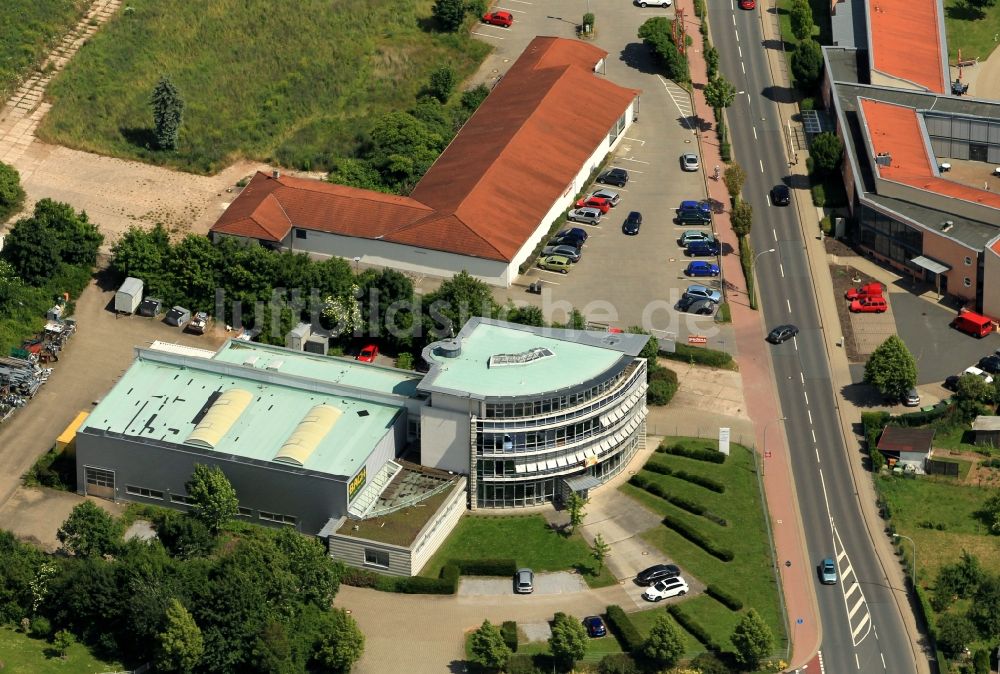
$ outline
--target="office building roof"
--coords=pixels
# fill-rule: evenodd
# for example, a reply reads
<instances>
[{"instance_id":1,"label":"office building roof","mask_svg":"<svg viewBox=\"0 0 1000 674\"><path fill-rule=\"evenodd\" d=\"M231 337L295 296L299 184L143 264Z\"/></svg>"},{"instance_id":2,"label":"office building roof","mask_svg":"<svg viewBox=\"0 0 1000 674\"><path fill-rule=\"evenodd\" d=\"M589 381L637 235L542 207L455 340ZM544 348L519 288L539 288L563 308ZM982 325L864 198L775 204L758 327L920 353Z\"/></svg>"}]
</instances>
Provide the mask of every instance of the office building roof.
<instances>
[{"instance_id":1,"label":"office building roof","mask_svg":"<svg viewBox=\"0 0 1000 674\"><path fill-rule=\"evenodd\" d=\"M868 3L870 27L870 51L872 55L872 69L897 80L899 86L919 86L936 93L946 93L944 29L939 0L872 0Z\"/></svg>"}]
</instances>

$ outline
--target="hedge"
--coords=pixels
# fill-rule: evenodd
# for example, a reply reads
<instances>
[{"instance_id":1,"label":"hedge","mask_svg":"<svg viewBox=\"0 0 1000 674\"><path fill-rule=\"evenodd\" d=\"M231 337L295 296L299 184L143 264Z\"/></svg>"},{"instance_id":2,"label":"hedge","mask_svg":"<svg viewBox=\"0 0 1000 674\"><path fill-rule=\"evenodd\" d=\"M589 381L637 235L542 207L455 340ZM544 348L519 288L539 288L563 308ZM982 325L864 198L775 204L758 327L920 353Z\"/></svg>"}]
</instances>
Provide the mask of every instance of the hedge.
<instances>
[{"instance_id":1,"label":"hedge","mask_svg":"<svg viewBox=\"0 0 1000 674\"><path fill-rule=\"evenodd\" d=\"M503 622L500 628L500 632L504 642L512 652L517 652L518 648L518 642L517 625L516 621L507 620Z\"/></svg>"},{"instance_id":2,"label":"hedge","mask_svg":"<svg viewBox=\"0 0 1000 674\"><path fill-rule=\"evenodd\" d=\"M460 573L457 566L450 564L443 567L440 578L390 576L373 572L366 569L347 567L341 577L341 582L347 585L366 588L372 588L385 592L392 592L408 594L452 594L456 592Z\"/></svg>"},{"instance_id":3,"label":"hedge","mask_svg":"<svg viewBox=\"0 0 1000 674\"><path fill-rule=\"evenodd\" d=\"M606 616L608 624L617 637L624 651L631 653L638 652L644 642L643 638L634 624L629 617L621 607L617 605L611 605L606 608Z\"/></svg>"},{"instance_id":4,"label":"hedge","mask_svg":"<svg viewBox=\"0 0 1000 674\"><path fill-rule=\"evenodd\" d=\"M507 666L504 671L508 674L539 674L540 670L535 666L533 656L526 654L512 654L508 660Z\"/></svg>"},{"instance_id":5,"label":"hedge","mask_svg":"<svg viewBox=\"0 0 1000 674\"><path fill-rule=\"evenodd\" d=\"M699 531L695 529L678 519L670 515L665 515L662 520L663 524L694 544L700 547L705 551L715 557L723 561L728 562L734 560L734 554L731 550L719 547Z\"/></svg>"},{"instance_id":6,"label":"hedge","mask_svg":"<svg viewBox=\"0 0 1000 674\"><path fill-rule=\"evenodd\" d=\"M811 196L815 207L822 208L826 203L826 199L825 188L823 184L819 183L813 185L811 188Z\"/></svg>"},{"instance_id":7,"label":"hedge","mask_svg":"<svg viewBox=\"0 0 1000 674\"><path fill-rule=\"evenodd\" d=\"M717 652L721 652L723 647L713 638L707 630L697 623L677 604L667 605L666 609L675 620L688 632L707 647L710 651Z\"/></svg>"},{"instance_id":8,"label":"hedge","mask_svg":"<svg viewBox=\"0 0 1000 674\"><path fill-rule=\"evenodd\" d=\"M690 459L720 464L724 463L726 459L726 455L716 450L704 448L691 447L687 447L679 443L671 445L664 443L657 448L656 452L685 457Z\"/></svg>"},{"instance_id":9,"label":"hedge","mask_svg":"<svg viewBox=\"0 0 1000 674\"><path fill-rule=\"evenodd\" d=\"M743 607L743 602L738 598L716 585L709 584L706 589L706 593L717 600L728 608L734 611L740 611Z\"/></svg>"},{"instance_id":10,"label":"hedge","mask_svg":"<svg viewBox=\"0 0 1000 674\"><path fill-rule=\"evenodd\" d=\"M725 352L707 348L690 346L686 344L676 343L674 353L669 353L661 352L661 356L668 359L715 367L729 368L733 368L733 360L731 355Z\"/></svg>"},{"instance_id":11,"label":"hedge","mask_svg":"<svg viewBox=\"0 0 1000 674\"><path fill-rule=\"evenodd\" d=\"M674 472L673 469L666 465L649 462L643 466L643 469L660 474L665 475L673 475Z\"/></svg>"},{"instance_id":12,"label":"hedge","mask_svg":"<svg viewBox=\"0 0 1000 674\"><path fill-rule=\"evenodd\" d=\"M674 471L673 476L680 479L693 483L720 494L725 492L725 485L711 478L695 474L689 473L685 471Z\"/></svg>"},{"instance_id":13,"label":"hedge","mask_svg":"<svg viewBox=\"0 0 1000 674\"><path fill-rule=\"evenodd\" d=\"M469 559L449 560L449 563L455 565L460 570L461 575L478 576L513 576L517 570L516 560L503 558L485 558L481 559Z\"/></svg>"}]
</instances>

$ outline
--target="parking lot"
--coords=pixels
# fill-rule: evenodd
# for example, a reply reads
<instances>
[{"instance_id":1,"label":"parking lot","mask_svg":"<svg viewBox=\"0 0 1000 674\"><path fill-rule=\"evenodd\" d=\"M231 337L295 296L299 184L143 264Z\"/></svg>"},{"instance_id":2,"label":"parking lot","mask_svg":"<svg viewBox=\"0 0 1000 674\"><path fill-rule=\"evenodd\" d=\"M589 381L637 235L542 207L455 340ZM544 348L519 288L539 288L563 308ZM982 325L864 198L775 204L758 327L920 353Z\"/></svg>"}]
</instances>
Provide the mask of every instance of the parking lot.
<instances>
[{"instance_id":1,"label":"parking lot","mask_svg":"<svg viewBox=\"0 0 1000 674\"><path fill-rule=\"evenodd\" d=\"M704 172L682 172L679 157L686 152L698 153L697 138L692 129L691 104L686 91L657 75L647 49L636 36L641 23L654 16L673 16L673 9L641 8L626 2L607 3L593 0L591 10L596 16L594 44L609 52L606 75L614 83L642 90L637 122L627 130L609 167L624 168L630 173L626 187L602 186L620 193L622 201L603 217L599 225L567 224L584 228L589 234L580 261L566 274L534 268L522 276L500 299L540 306L548 321L562 321L574 306L591 321L622 327L641 325L661 337L672 332L682 343L691 335L705 336L707 346L732 351L734 344L728 326L716 323L712 317L678 313L674 307L688 285L694 283L722 290L723 282L718 278L688 278L682 273L690 260L676 241L684 231L696 227L676 225L673 221L678 204L684 199L702 200L706 194ZM512 12L515 21L509 29L482 24L474 31L497 48L481 72L493 77L502 73L536 34L575 38L585 7L572 0L530 3L523 0L502 0L490 8ZM640 211L644 217L639 234L631 237L622 233L622 223L630 211ZM527 285L541 280L544 292L540 295L527 293ZM714 258L696 258L715 263ZM697 228L709 232L709 226Z\"/></svg>"}]
</instances>

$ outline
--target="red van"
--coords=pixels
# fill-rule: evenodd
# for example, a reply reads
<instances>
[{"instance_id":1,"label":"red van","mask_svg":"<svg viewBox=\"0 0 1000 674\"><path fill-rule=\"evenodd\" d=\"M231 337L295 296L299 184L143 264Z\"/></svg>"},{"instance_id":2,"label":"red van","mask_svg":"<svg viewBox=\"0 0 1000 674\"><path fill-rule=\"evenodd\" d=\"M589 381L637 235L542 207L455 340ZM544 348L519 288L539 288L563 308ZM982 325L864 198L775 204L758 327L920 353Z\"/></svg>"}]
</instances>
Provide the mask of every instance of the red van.
<instances>
[{"instance_id":1,"label":"red van","mask_svg":"<svg viewBox=\"0 0 1000 674\"><path fill-rule=\"evenodd\" d=\"M994 324L992 319L975 312L967 311L959 314L950 325L956 329L977 338L981 338L991 333L994 329Z\"/></svg>"}]
</instances>

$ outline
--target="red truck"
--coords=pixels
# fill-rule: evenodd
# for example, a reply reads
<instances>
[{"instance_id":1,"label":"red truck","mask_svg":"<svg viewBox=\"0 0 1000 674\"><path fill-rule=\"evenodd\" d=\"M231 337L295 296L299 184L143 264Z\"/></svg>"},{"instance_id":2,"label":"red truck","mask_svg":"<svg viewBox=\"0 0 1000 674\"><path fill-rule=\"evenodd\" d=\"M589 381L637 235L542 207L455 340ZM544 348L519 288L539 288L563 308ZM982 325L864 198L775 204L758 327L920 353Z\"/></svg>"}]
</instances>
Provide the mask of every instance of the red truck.
<instances>
[{"instance_id":1,"label":"red truck","mask_svg":"<svg viewBox=\"0 0 1000 674\"><path fill-rule=\"evenodd\" d=\"M878 282L872 282L856 288L849 289L845 294L845 298L849 301L859 300L865 297L882 297L884 288L882 284Z\"/></svg>"},{"instance_id":2,"label":"red truck","mask_svg":"<svg viewBox=\"0 0 1000 674\"><path fill-rule=\"evenodd\" d=\"M964 311L959 313L951 324L951 327L977 338L981 338L991 333L994 329L994 321L990 318L971 311Z\"/></svg>"}]
</instances>

